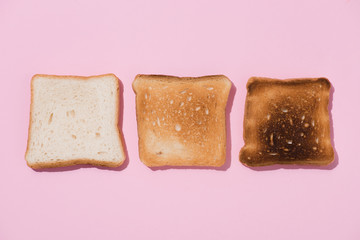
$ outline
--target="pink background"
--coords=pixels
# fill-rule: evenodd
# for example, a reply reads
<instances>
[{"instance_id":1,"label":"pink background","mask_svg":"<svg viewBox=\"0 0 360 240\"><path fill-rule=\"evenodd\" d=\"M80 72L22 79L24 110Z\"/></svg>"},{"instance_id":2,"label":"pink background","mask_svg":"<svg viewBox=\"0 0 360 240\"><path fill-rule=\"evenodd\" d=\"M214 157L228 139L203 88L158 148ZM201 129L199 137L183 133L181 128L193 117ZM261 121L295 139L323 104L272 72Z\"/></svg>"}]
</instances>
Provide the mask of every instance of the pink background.
<instances>
[{"instance_id":1,"label":"pink background","mask_svg":"<svg viewBox=\"0 0 360 240\"><path fill-rule=\"evenodd\" d=\"M359 148L360 118L359 110L360 96L360 1L333 0L215 1L91 1L87 0L45 1L4 1L0 2L0 162L0 239L267 239L360 239L360 159ZM123 129L129 161L122 167L115 170L91 167L72 167L49 171L35 171L27 167L24 158L26 146L30 99L30 79L35 73L54 74L93 75L111 72L117 74L124 86ZM231 139L226 166L219 170L209 169L184 169L152 170L141 163L138 157L134 94L130 86L137 73L169 74L183 76L198 76L212 74L226 74L234 83L228 111L230 117ZM243 145L242 134L243 115L247 80L251 75L280 78L328 76L334 87L332 106L332 128L337 155L335 163L325 168L270 167L261 169L249 169L238 162L238 154Z\"/></svg>"}]
</instances>

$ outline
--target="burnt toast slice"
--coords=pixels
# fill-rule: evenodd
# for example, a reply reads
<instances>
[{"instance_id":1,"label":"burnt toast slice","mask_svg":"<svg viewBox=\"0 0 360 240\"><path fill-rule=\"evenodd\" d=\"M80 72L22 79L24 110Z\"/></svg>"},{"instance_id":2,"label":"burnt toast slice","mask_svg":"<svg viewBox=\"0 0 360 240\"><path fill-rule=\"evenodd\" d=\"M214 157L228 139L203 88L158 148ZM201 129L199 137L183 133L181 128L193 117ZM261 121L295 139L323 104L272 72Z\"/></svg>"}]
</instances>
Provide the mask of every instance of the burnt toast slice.
<instances>
[{"instance_id":1,"label":"burnt toast slice","mask_svg":"<svg viewBox=\"0 0 360 240\"><path fill-rule=\"evenodd\" d=\"M315 78L293 79L282 80L257 77L249 78L247 85L247 92L244 119L244 127L243 136L245 145L240 152L240 160L244 165L252 167L280 164L321 165L326 165L330 163L334 160L334 151L331 144L330 125L328 107L331 84L326 78Z\"/></svg>"},{"instance_id":2,"label":"burnt toast slice","mask_svg":"<svg viewBox=\"0 0 360 240\"><path fill-rule=\"evenodd\" d=\"M146 165L150 167L169 166L197 166L218 167L224 165L226 158L226 131L225 110L229 93L232 83L228 78L222 75L207 76L194 78L188 77L179 77L159 75L137 75L133 83L133 88L136 94L136 111L138 128L139 144L139 152L140 160Z\"/></svg>"}]
</instances>

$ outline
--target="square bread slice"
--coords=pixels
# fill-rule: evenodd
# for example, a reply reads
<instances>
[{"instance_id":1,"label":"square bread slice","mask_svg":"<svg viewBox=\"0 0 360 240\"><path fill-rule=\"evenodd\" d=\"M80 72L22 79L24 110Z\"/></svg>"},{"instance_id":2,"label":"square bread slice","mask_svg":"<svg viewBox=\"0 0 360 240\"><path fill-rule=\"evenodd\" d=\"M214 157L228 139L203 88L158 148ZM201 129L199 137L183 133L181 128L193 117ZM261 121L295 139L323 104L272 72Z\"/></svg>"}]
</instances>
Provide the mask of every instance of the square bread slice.
<instances>
[{"instance_id":1,"label":"square bread slice","mask_svg":"<svg viewBox=\"0 0 360 240\"><path fill-rule=\"evenodd\" d=\"M156 75L137 75L133 83L133 88L136 94L136 106L139 142L139 153L141 161L146 165L150 167L165 166L207 166L216 167L221 166L225 163L226 157L226 127L225 110L230 89L232 84L228 78L222 75L198 77L197 78Z\"/></svg>"},{"instance_id":2,"label":"square bread slice","mask_svg":"<svg viewBox=\"0 0 360 240\"><path fill-rule=\"evenodd\" d=\"M328 110L329 94L331 86L329 81L325 78L313 78L281 80L265 78L254 77L249 79L247 86L247 93L244 120L244 129L243 134L245 145L240 152L240 161L244 164L252 167L276 164L324 165L331 163L334 159L334 152L331 143L329 114Z\"/></svg>"},{"instance_id":3,"label":"square bread slice","mask_svg":"<svg viewBox=\"0 0 360 240\"><path fill-rule=\"evenodd\" d=\"M125 158L120 130L118 129L119 93L119 80L115 75L111 74L88 77L70 76L36 75L32 78L31 85L31 105L29 131L27 150L25 156L28 166L34 169L67 166L79 164L88 164L101 166L114 167L120 166L123 162Z\"/></svg>"}]
</instances>

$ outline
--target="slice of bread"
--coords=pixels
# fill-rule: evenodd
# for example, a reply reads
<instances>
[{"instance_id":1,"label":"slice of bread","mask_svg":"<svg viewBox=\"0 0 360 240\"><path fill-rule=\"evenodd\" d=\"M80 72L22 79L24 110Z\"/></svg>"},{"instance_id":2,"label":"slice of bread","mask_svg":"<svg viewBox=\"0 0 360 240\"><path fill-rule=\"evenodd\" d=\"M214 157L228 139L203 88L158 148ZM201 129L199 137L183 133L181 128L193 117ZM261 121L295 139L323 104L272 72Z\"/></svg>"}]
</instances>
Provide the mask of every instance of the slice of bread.
<instances>
[{"instance_id":1,"label":"slice of bread","mask_svg":"<svg viewBox=\"0 0 360 240\"><path fill-rule=\"evenodd\" d=\"M244 129L243 134L245 145L240 152L240 161L247 166L262 166L276 164L324 165L331 163L334 159L334 152L331 143L329 114L328 110L329 96L331 86L329 81L324 78L314 78L281 80L265 78L254 77L249 79L247 86L247 93L244 120Z\"/></svg>"},{"instance_id":2,"label":"slice of bread","mask_svg":"<svg viewBox=\"0 0 360 240\"><path fill-rule=\"evenodd\" d=\"M87 164L111 167L116 167L121 165L125 158L120 130L118 129L119 93L119 80L115 75L111 74L88 77L69 76L36 75L32 78L31 85L31 105L29 131L27 150L25 156L28 165L33 169L67 166L79 164Z\"/></svg>"},{"instance_id":3,"label":"slice of bread","mask_svg":"<svg viewBox=\"0 0 360 240\"><path fill-rule=\"evenodd\" d=\"M193 78L186 77L182 78L172 76L152 75L137 75L133 83L133 88L136 94L136 106L139 141L139 153L141 161L148 166L152 167L165 166L208 166L217 167L223 165L226 159L226 141L225 110L230 89L232 84L228 78L222 75Z\"/></svg>"}]
</instances>

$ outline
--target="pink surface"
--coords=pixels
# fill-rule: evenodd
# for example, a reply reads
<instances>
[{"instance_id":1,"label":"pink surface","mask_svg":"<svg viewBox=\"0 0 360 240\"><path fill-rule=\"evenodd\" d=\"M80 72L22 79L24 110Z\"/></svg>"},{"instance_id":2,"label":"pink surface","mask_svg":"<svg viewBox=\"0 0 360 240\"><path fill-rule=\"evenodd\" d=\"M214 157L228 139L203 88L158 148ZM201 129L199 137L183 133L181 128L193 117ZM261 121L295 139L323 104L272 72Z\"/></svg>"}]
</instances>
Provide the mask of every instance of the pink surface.
<instances>
[{"instance_id":1,"label":"pink surface","mask_svg":"<svg viewBox=\"0 0 360 240\"><path fill-rule=\"evenodd\" d=\"M85 0L45 1L0 1L0 102L1 106L0 131L0 239L266 239L360 239L360 157L359 150L360 116L359 112L360 94L360 1L290 1L284 0L264 1L91 1ZM26 147L30 100L30 79L35 73L54 74L92 75L110 72L117 74L124 86L124 110L123 129L129 160L126 166L115 170L86 167L61 169L57 171L35 171L26 166L24 155ZM134 94L130 85L137 73L170 74L184 76L196 76L212 74L225 74L234 82L232 110L230 112L231 144L226 166L220 170L204 169L184 169L152 170L141 163L138 157ZM253 75L280 78L327 76L334 86L332 106L332 125L337 158L334 164L326 168L271 167L260 170L249 169L238 162L238 153L243 145L242 128L247 79Z\"/></svg>"}]
</instances>

